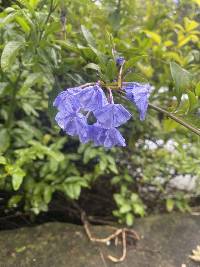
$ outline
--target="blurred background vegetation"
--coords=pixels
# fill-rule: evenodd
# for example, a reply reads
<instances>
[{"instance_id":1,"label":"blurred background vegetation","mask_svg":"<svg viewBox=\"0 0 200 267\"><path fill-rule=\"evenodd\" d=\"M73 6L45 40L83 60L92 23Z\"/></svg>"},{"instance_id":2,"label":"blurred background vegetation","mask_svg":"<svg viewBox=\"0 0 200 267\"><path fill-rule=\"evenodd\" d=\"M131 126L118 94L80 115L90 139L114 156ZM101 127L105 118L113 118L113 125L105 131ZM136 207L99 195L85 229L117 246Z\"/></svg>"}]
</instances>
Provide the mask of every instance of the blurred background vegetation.
<instances>
[{"instance_id":1,"label":"blurred background vegetation","mask_svg":"<svg viewBox=\"0 0 200 267\"><path fill-rule=\"evenodd\" d=\"M0 216L21 213L32 217L57 207L54 203L61 201L64 213L74 200L81 206L95 216L113 216L121 222L132 226L135 216L143 216L153 212L171 211L175 209L182 211L190 211L192 207L200 203L200 148L199 137L163 114L150 109L144 122L140 122L132 104L122 101L136 115L122 130L127 142L127 147L108 150L90 145L80 145L77 139L64 135L54 122L55 111L52 106L52 102L60 90L100 79L111 81L116 77L116 69L111 58L112 49L116 50L119 56L124 56L126 60L124 80L129 81L149 82L152 86L151 103L162 107L183 119L197 129L200 128L200 112L199 108L200 86L200 0L164 0L97 0L28 0L8 1L0 0L0 49L1 57L0 82Z\"/></svg>"}]
</instances>

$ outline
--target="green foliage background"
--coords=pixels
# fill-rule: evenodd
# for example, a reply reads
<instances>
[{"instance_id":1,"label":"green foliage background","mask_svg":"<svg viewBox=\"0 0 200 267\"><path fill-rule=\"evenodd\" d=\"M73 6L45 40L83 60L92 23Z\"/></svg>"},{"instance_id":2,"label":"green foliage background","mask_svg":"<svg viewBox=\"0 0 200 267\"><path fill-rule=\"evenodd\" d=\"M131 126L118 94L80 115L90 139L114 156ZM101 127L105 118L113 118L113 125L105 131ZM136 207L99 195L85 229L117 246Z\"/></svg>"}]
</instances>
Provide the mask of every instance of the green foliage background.
<instances>
[{"instance_id":1,"label":"green foliage background","mask_svg":"<svg viewBox=\"0 0 200 267\"><path fill-rule=\"evenodd\" d=\"M136 115L122 130L127 142L127 147L122 149L116 148L108 151L103 148L96 148L89 145L80 145L77 140L69 137L60 132L54 121L55 111L52 107L52 102L58 92L69 87L100 79L106 82L112 82L116 77L117 73L112 52L113 48L125 58L124 80L129 81L149 82L153 86L153 90L150 101L154 104L163 107L188 123L198 130L199 126L200 68L200 0L187 1L155 0L138 1L130 0L104 0L100 1L82 0L59 0L21 0L17 1L0 1L0 51L1 55L0 88L0 189L13 193L7 207L14 208L22 204L25 211L37 214L47 210L54 193L60 191L69 199L78 199L83 187L92 187L96 180L104 176L111 180L111 185L115 190L114 199L117 207L113 213L120 221L132 225L135 215L144 216L151 202L154 206L161 205L170 211L175 207L182 211L189 210L189 202L200 194L200 167L200 144L197 136L163 114L150 109L145 122L140 122L133 106L116 96L118 100L124 103ZM197 176L197 185L191 193L170 188L169 183L176 175L186 175Z\"/></svg>"}]
</instances>

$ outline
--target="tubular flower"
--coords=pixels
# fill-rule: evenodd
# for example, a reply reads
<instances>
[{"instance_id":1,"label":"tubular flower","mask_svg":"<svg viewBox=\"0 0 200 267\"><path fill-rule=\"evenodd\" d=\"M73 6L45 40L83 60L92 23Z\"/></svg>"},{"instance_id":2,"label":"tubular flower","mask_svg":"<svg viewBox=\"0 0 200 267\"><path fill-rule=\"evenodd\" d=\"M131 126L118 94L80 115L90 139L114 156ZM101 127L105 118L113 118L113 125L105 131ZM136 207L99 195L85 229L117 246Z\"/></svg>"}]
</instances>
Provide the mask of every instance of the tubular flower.
<instances>
[{"instance_id":1,"label":"tubular flower","mask_svg":"<svg viewBox=\"0 0 200 267\"><path fill-rule=\"evenodd\" d=\"M149 84L142 84L135 82L124 82L123 85L123 89L124 89L126 93L126 97L132 102L135 104L139 112L140 116L140 120L144 120L146 115L146 113L148 106L148 99L150 95L150 90L151 88Z\"/></svg>"},{"instance_id":2,"label":"tubular flower","mask_svg":"<svg viewBox=\"0 0 200 267\"><path fill-rule=\"evenodd\" d=\"M90 137L96 146L100 146L101 145L105 147L110 148L114 146L126 146L125 141L125 140L121 134L117 129L113 127L108 129L102 128L103 127L99 124L97 123L93 125L92 125L90 129Z\"/></svg>"}]
</instances>

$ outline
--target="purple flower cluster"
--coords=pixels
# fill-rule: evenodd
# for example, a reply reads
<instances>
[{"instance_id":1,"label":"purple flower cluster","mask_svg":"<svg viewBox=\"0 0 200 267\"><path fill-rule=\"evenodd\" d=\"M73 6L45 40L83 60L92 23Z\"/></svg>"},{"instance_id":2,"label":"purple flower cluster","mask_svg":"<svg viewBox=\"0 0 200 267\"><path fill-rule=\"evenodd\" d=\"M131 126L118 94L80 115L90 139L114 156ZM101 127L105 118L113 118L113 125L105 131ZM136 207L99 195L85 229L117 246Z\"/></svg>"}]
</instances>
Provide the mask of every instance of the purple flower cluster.
<instances>
[{"instance_id":1,"label":"purple flower cluster","mask_svg":"<svg viewBox=\"0 0 200 267\"><path fill-rule=\"evenodd\" d=\"M81 142L84 143L91 141L96 145L100 146L101 145L108 148L115 146L125 146L125 141L117 127L123 124L130 119L131 115L123 106L119 104L109 103L104 92L100 86L97 83L96 85L83 88L80 87L70 88L65 91L61 92L56 98L54 102L54 106L58 108L58 112L55 119L60 127L68 134L72 136L78 136ZM88 120L91 115L95 118L95 122L93 124L89 124Z\"/></svg>"},{"instance_id":2,"label":"purple flower cluster","mask_svg":"<svg viewBox=\"0 0 200 267\"><path fill-rule=\"evenodd\" d=\"M131 117L131 114L120 104L114 104L111 91L109 100L107 99L105 93L98 84L92 86L88 86L83 88L79 87L70 88L60 93L56 98L53 104L58 110L58 112L55 119L60 127L64 131L69 135L74 136L78 136L80 141L83 143L92 142L97 146L103 146L109 148L116 146L126 146L125 140L117 128L128 121ZM126 97L135 104L140 114L140 119L144 120L148 105L148 101L150 86L147 84L132 83L124 83L122 88L126 93ZM90 116L93 120L93 124L90 123Z\"/></svg>"}]
</instances>

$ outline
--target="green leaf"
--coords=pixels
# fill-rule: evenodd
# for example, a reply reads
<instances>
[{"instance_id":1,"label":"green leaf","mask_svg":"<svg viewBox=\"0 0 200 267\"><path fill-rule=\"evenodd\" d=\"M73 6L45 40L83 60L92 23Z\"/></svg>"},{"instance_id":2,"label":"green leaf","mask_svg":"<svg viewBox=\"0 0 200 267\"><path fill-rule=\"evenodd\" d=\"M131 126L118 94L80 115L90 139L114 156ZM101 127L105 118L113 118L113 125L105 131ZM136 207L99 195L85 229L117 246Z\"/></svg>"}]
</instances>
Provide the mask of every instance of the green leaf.
<instances>
[{"instance_id":1,"label":"green leaf","mask_svg":"<svg viewBox=\"0 0 200 267\"><path fill-rule=\"evenodd\" d=\"M196 85L195 89L195 93L199 98L200 96L200 83L199 81Z\"/></svg>"},{"instance_id":2,"label":"green leaf","mask_svg":"<svg viewBox=\"0 0 200 267\"><path fill-rule=\"evenodd\" d=\"M16 22L20 25L22 29L25 33L29 33L30 31L30 27L24 18L19 16L15 16L17 17L15 18Z\"/></svg>"},{"instance_id":3,"label":"green leaf","mask_svg":"<svg viewBox=\"0 0 200 267\"><path fill-rule=\"evenodd\" d=\"M15 208L19 205L18 204L22 199L22 195L15 195L13 196L9 199L8 204L9 208Z\"/></svg>"},{"instance_id":4,"label":"green leaf","mask_svg":"<svg viewBox=\"0 0 200 267\"><path fill-rule=\"evenodd\" d=\"M131 211L132 208L130 207L132 206L126 203L120 208L119 212L120 210L120 214L121 212L123 214L128 212Z\"/></svg>"},{"instance_id":5,"label":"green leaf","mask_svg":"<svg viewBox=\"0 0 200 267\"><path fill-rule=\"evenodd\" d=\"M106 74L108 78L108 79L111 83L115 78L116 80L117 75L117 71L116 62L115 64L114 60L109 60L107 63Z\"/></svg>"},{"instance_id":6,"label":"green leaf","mask_svg":"<svg viewBox=\"0 0 200 267\"><path fill-rule=\"evenodd\" d=\"M94 38L90 31L83 25L81 25L81 29L85 39L86 39L87 43L93 47L96 47L96 43Z\"/></svg>"},{"instance_id":7,"label":"green leaf","mask_svg":"<svg viewBox=\"0 0 200 267\"><path fill-rule=\"evenodd\" d=\"M147 57L147 55L142 55L140 56L136 56L132 58L125 62L124 69L125 72L127 69L135 67L137 62L142 58L145 57Z\"/></svg>"},{"instance_id":8,"label":"green leaf","mask_svg":"<svg viewBox=\"0 0 200 267\"><path fill-rule=\"evenodd\" d=\"M72 199L78 199L81 191L81 188L79 184L68 184L64 185L64 191L67 195L69 197Z\"/></svg>"},{"instance_id":9,"label":"green leaf","mask_svg":"<svg viewBox=\"0 0 200 267\"><path fill-rule=\"evenodd\" d=\"M52 22L49 26L45 28L45 34L46 36L60 31L61 25L61 23L56 21L57 22Z\"/></svg>"},{"instance_id":10,"label":"green leaf","mask_svg":"<svg viewBox=\"0 0 200 267\"><path fill-rule=\"evenodd\" d=\"M101 66L102 71L104 69L106 69L107 60L106 55L102 53L102 52L95 48L90 45L89 46L91 49L96 55L98 59L101 64L100 64Z\"/></svg>"},{"instance_id":11,"label":"green leaf","mask_svg":"<svg viewBox=\"0 0 200 267\"><path fill-rule=\"evenodd\" d=\"M10 136L7 129L4 129L0 130L0 152L5 152L9 146L10 144Z\"/></svg>"},{"instance_id":12,"label":"green leaf","mask_svg":"<svg viewBox=\"0 0 200 267\"><path fill-rule=\"evenodd\" d=\"M0 95L2 95L4 93L5 89L9 83L5 82L0 82Z\"/></svg>"},{"instance_id":13,"label":"green leaf","mask_svg":"<svg viewBox=\"0 0 200 267\"><path fill-rule=\"evenodd\" d=\"M0 164L5 165L6 163L6 158L0 155Z\"/></svg>"},{"instance_id":14,"label":"green leaf","mask_svg":"<svg viewBox=\"0 0 200 267\"><path fill-rule=\"evenodd\" d=\"M99 66L97 64L93 63L91 63L87 64L84 68L85 69L89 68L90 69L97 70L95 71L101 72L101 70Z\"/></svg>"},{"instance_id":15,"label":"green leaf","mask_svg":"<svg viewBox=\"0 0 200 267\"><path fill-rule=\"evenodd\" d=\"M18 0L19 3L24 6L31 11L33 11L32 6L31 8L30 1L32 0L28 1L30 0Z\"/></svg>"},{"instance_id":16,"label":"green leaf","mask_svg":"<svg viewBox=\"0 0 200 267\"><path fill-rule=\"evenodd\" d=\"M45 185L44 194L44 200L46 204L49 204L52 198L53 191L51 186Z\"/></svg>"},{"instance_id":17,"label":"green leaf","mask_svg":"<svg viewBox=\"0 0 200 267\"><path fill-rule=\"evenodd\" d=\"M126 216L126 223L128 226L132 226L134 222L134 218L133 214L129 213L127 213Z\"/></svg>"},{"instance_id":18,"label":"green leaf","mask_svg":"<svg viewBox=\"0 0 200 267\"><path fill-rule=\"evenodd\" d=\"M39 81L42 80L43 74L41 73L32 73L30 74L29 74L24 83L22 87L19 91L19 95L20 94L22 95L26 93L28 89L34 85Z\"/></svg>"},{"instance_id":19,"label":"green leaf","mask_svg":"<svg viewBox=\"0 0 200 267\"><path fill-rule=\"evenodd\" d=\"M189 111L191 111L198 107L198 99L194 93L190 91L188 91L188 94L187 92L189 99L189 105L190 103Z\"/></svg>"},{"instance_id":20,"label":"green leaf","mask_svg":"<svg viewBox=\"0 0 200 267\"><path fill-rule=\"evenodd\" d=\"M162 40L160 35L155 32L150 31L148 30L144 30L144 31L148 37L158 44L160 44Z\"/></svg>"},{"instance_id":21,"label":"green leaf","mask_svg":"<svg viewBox=\"0 0 200 267\"><path fill-rule=\"evenodd\" d=\"M21 185L23 181L23 179L26 173L20 168L18 167L16 167L13 172L12 175L12 182L13 188L14 190L18 190Z\"/></svg>"},{"instance_id":22,"label":"green leaf","mask_svg":"<svg viewBox=\"0 0 200 267\"><path fill-rule=\"evenodd\" d=\"M35 9L41 0L29 0L29 3L32 8Z\"/></svg>"},{"instance_id":23,"label":"green leaf","mask_svg":"<svg viewBox=\"0 0 200 267\"><path fill-rule=\"evenodd\" d=\"M170 62L170 66L171 74L175 84L175 92L178 99L180 102L180 99L184 91L189 88L191 84L191 80L192 76L188 71L184 69L174 62Z\"/></svg>"},{"instance_id":24,"label":"green leaf","mask_svg":"<svg viewBox=\"0 0 200 267\"><path fill-rule=\"evenodd\" d=\"M133 205L134 213L140 215L140 216L144 216L145 212L144 213L144 208L142 203L133 203Z\"/></svg>"},{"instance_id":25,"label":"green leaf","mask_svg":"<svg viewBox=\"0 0 200 267\"><path fill-rule=\"evenodd\" d=\"M9 23L13 20L14 20L14 19L16 15L16 13L14 12L7 15L7 16L0 21L0 28L4 27L5 25Z\"/></svg>"},{"instance_id":26,"label":"green leaf","mask_svg":"<svg viewBox=\"0 0 200 267\"><path fill-rule=\"evenodd\" d=\"M5 46L1 56L1 67L4 72L8 70L14 62L18 54L19 50L23 47L24 43L25 42L13 41L9 41Z\"/></svg>"},{"instance_id":27,"label":"green leaf","mask_svg":"<svg viewBox=\"0 0 200 267\"><path fill-rule=\"evenodd\" d=\"M118 206L123 206L125 204L125 200L121 194L114 194L113 197Z\"/></svg>"},{"instance_id":28,"label":"green leaf","mask_svg":"<svg viewBox=\"0 0 200 267\"><path fill-rule=\"evenodd\" d=\"M168 212L171 212L174 208L174 204L175 204L173 199L169 199L171 198L167 199L166 204L166 208Z\"/></svg>"},{"instance_id":29,"label":"green leaf","mask_svg":"<svg viewBox=\"0 0 200 267\"><path fill-rule=\"evenodd\" d=\"M61 40L55 40L55 43L59 44L61 47L65 48L70 51L77 52L78 52L78 50L77 46L67 41Z\"/></svg>"}]
</instances>

